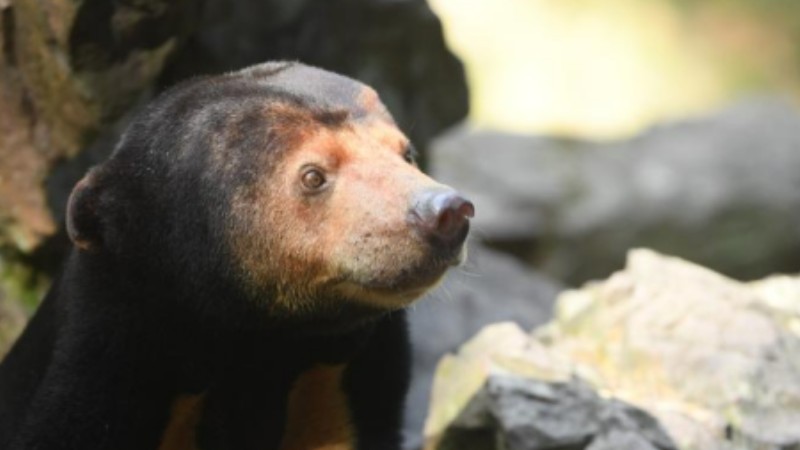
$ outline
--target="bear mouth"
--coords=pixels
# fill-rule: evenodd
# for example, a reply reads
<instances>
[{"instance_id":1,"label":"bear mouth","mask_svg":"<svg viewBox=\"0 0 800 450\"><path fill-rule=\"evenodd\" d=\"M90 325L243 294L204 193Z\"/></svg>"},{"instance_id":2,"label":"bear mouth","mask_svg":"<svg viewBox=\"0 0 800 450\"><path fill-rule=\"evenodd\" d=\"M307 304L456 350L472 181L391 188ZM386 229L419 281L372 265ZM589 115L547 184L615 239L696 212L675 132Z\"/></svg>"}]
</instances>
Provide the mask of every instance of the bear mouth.
<instances>
[{"instance_id":1,"label":"bear mouth","mask_svg":"<svg viewBox=\"0 0 800 450\"><path fill-rule=\"evenodd\" d=\"M463 244L458 246L444 249L434 249L420 262L401 268L395 273L390 276L377 276L366 279L360 277L344 281L341 285L347 296L357 300L361 300L373 305L388 307L393 309L405 307L436 287L443 279L449 268L460 265L465 260L466 248Z\"/></svg>"},{"instance_id":2,"label":"bear mouth","mask_svg":"<svg viewBox=\"0 0 800 450\"><path fill-rule=\"evenodd\" d=\"M446 239L416 236L413 246L417 248L415 256L402 257L402 253L386 258L385 252L382 264L375 261L376 265L367 270L361 270L354 272L347 271L331 283L343 298L386 309L399 309L409 305L437 286L444 278L449 268L461 265L466 257L466 239L469 233L469 224L467 221L458 231Z\"/></svg>"}]
</instances>

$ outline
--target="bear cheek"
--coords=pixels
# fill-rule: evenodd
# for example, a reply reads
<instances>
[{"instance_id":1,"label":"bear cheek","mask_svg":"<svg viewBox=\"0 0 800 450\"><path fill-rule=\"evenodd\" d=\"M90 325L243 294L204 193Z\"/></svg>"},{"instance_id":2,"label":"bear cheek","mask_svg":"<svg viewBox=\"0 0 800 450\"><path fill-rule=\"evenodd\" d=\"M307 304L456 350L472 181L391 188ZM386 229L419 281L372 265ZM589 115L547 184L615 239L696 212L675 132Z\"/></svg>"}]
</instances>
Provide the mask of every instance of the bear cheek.
<instances>
[{"instance_id":1,"label":"bear cheek","mask_svg":"<svg viewBox=\"0 0 800 450\"><path fill-rule=\"evenodd\" d=\"M309 238L314 236L313 230L309 229L313 224L304 221L312 220L306 211L299 210L290 200L291 193L288 189L274 188L280 184L260 183L260 187L243 188L233 196L230 215L231 223L227 231L233 262L247 283L247 290L257 295L267 292L278 291L278 303L293 303L301 293L288 291L288 286L307 286L323 271L317 242Z\"/></svg>"}]
</instances>

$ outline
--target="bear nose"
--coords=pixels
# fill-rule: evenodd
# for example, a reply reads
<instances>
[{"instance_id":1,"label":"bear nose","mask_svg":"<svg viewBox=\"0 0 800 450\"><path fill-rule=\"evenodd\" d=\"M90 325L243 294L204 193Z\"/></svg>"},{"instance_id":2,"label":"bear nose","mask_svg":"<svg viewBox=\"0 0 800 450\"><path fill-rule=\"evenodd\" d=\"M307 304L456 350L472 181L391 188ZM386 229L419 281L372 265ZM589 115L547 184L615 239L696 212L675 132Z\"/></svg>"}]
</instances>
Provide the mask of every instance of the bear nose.
<instances>
[{"instance_id":1,"label":"bear nose","mask_svg":"<svg viewBox=\"0 0 800 450\"><path fill-rule=\"evenodd\" d=\"M412 217L421 231L426 235L446 241L451 241L461 234L465 237L465 226L475 212L474 204L459 193L451 189L445 188L425 189L415 197L412 210Z\"/></svg>"}]
</instances>

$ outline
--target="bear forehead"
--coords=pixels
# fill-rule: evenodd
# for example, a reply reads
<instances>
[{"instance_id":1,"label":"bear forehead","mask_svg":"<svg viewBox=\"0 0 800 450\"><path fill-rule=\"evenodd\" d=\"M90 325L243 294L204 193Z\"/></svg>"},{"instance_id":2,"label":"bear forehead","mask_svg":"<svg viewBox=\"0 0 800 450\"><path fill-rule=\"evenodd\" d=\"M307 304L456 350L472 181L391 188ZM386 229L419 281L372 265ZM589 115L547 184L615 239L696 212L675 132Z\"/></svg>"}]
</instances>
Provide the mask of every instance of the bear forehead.
<instances>
[{"instance_id":1,"label":"bear forehead","mask_svg":"<svg viewBox=\"0 0 800 450\"><path fill-rule=\"evenodd\" d=\"M109 166L125 172L146 167L149 173L167 176L176 170L155 170L151 168L178 167L193 171L209 155L213 164L205 165L202 172L230 174L240 181L256 179L242 174L256 173L255 167L271 168L290 150L297 147L318 129L358 128L375 141L382 141L396 148L405 138L373 89L353 79L320 69L293 62L270 62L220 76L192 80L163 95L130 126L116 149Z\"/></svg>"},{"instance_id":2,"label":"bear forehead","mask_svg":"<svg viewBox=\"0 0 800 450\"><path fill-rule=\"evenodd\" d=\"M237 75L249 76L269 87L303 100L307 107L321 111L347 111L352 118L356 119L377 114L385 119L392 120L390 116L380 100L377 94L371 87L348 77L314 67L296 63L265 63L237 73Z\"/></svg>"}]
</instances>

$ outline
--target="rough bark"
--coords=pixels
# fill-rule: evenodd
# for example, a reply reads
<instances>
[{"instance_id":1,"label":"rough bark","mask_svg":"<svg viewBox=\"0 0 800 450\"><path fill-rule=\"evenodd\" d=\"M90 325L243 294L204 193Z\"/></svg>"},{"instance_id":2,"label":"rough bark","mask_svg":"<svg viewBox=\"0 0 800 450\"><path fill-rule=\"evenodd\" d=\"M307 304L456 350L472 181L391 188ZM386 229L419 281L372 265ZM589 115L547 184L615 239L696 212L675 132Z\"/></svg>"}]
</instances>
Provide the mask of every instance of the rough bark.
<instances>
[{"instance_id":1,"label":"rough bark","mask_svg":"<svg viewBox=\"0 0 800 450\"><path fill-rule=\"evenodd\" d=\"M151 85L179 40L189 31L196 6L190 1L135 0L111 2L100 0L7 0L2 4L2 55L0 59L0 207L0 244L13 247L24 252L34 249L57 229L57 220L51 213L45 190L45 183L49 174L60 161L75 157L95 136L132 105L141 93Z\"/></svg>"}]
</instances>

